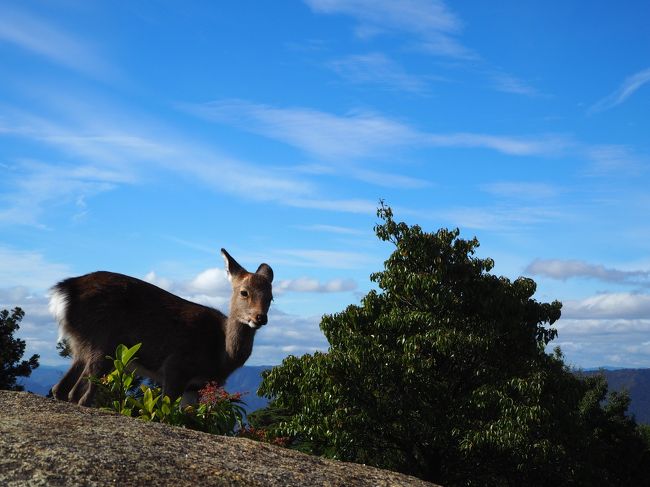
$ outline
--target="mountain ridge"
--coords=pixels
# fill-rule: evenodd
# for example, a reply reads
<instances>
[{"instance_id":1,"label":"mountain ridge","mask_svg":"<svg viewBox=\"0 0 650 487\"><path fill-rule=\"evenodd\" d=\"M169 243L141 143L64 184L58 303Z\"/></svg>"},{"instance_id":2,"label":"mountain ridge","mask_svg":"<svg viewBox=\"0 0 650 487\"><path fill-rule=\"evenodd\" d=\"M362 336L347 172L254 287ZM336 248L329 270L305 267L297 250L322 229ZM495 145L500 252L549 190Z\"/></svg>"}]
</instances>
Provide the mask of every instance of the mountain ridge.
<instances>
[{"instance_id":1,"label":"mountain ridge","mask_svg":"<svg viewBox=\"0 0 650 487\"><path fill-rule=\"evenodd\" d=\"M602 368L595 368L575 370L576 374L594 375L602 373L607 379L609 390L619 392L625 389L630 393L631 401L629 412L639 423L650 424L650 368L633 369L629 368ZM242 366L234 372L227 381L225 387L229 392L241 392L245 403L244 407L247 413L266 407L269 401L268 399L257 395L257 390L261 382L261 375L264 370L272 369L272 366L251 366ZM31 377L22 379L21 384L25 386L26 390L45 396L51 388L68 368L64 366L51 366L43 365L33 371Z\"/></svg>"}]
</instances>

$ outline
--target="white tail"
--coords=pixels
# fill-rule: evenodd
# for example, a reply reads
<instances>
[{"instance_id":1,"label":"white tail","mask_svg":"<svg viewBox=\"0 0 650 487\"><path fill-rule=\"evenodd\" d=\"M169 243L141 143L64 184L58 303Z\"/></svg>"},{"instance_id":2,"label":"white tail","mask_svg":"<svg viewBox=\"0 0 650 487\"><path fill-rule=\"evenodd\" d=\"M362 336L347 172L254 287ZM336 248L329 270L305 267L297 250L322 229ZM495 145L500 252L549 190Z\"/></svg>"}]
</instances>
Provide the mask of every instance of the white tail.
<instances>
[{"instance_id":1,"label":"white tail","mask_svg":"<svg viewBox=\"0 0 650 487\"><path fill-rule=\"evenodd\" d=\"M104 357L112 354L120 343L130 346L142 342L136 365L137 373L162 384L163 392L173 398L183 395L183 402L195 402L198 390L208 381L215 381L222 385L233 371L243 365L250 355L256 330L267 323L267 314L272 298L273 270L266 264L261 264L255 273L249 273L234 260L225 250L221 249L232 288L229 318L217 310L185 300L142 280L119 274L102 271L64 280L53 287L50 300L50 310L59 323L61 335L69 339L74 363L52 391L55 398L92 406L96 386L87 380L88 375L101 376L110 371L112 363Z\"/></svg>"}]
</instances>

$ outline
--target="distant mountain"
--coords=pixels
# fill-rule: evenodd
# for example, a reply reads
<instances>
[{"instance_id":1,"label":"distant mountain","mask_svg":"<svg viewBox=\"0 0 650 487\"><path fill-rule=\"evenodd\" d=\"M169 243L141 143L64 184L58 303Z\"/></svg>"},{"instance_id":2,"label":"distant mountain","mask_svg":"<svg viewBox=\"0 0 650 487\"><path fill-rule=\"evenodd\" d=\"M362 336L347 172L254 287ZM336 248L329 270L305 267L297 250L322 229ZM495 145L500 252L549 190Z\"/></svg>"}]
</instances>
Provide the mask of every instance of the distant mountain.
<instances>
[{"instance_id":1,"label":"distant mountain","mask_svg":"<svg viewBox=\"0 0 650 487\"><path fill-rule=\"evenodd\" d=\"M244 366L233 373L229 378L225 387L231 393L238 392L242 392L246 411L249 412L265 407L268 403L267 399L257 396L256 392L261 382L261 374L263 371L271 368L270 366ZM47 395L52 386L59 381L62 376L67 370L69 366L53 366L41 365L32 372L31 376L27 378L23 378L19 381L25 388L25 390L41 395Z\"/></svg>"},{"instance_id":2,"label":"distant mountain","mask_svg":"<svg viewBox=\"0 0 650 487\"><path fill-rule=\"evenodd\" d=\"M269 401L268 399L261 397L257 395L257 390L261 382L261 375L263 371L272 368L271 366L244 366L234 372L228 379L225 386L226 390L231 393L240 392L243 394L242 400L246 403L245 408L247 412L251 412L266 407Z\"/></svg>"},{"instance_id":3,"label":"distant mountain","mask_svg":"<svg viewBox=\"0 0 650 487\"><path fill-rule=\"evenodd\" d=\"M611 371L618 370L626 370L626 368L617 366L604 365L604 366L581 369L579 369L585 372L597 372L603 370Z\"/></svg>"},{"instance_id":4,"label":"distant mountain","mask_svg":"<svg viewBox=\"0 0 650 487\"><path fill-rule=\"evenodd\" d=\"M634 416L638 423L650 424L650 369L608 369L604 368L597 370L585 370L581 372L587 375L594 375L602 373L607 380L609 390L619 392L625 389L630 393L631 401L629 410L629 414Z\"/></svg>"},{"instance_id":5,"label":"distant mountain","mask_svg":"<svg viewBox=\"0 0 650 487\"><path fill-rule=\"evenodd\" d=\"M67 366L54 366L40 365L37 369L33 370L29 378L20 378L19 383L25 387L25 390L41 395L47 395L52 386L58 382L68 368Z\"/></svg>"}]
</instances>

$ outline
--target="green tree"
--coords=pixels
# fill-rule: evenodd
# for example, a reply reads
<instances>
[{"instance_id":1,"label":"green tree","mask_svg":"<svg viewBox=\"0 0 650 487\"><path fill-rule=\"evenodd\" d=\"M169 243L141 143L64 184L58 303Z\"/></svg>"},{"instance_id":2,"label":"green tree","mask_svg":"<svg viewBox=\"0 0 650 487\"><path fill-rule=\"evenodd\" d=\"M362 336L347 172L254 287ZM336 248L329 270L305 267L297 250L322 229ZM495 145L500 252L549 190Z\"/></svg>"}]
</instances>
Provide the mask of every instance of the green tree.
<instances>
[{"instance_id":1,"label":"green tree","mask_svg":"<svg viewBox=\"0 0 650 487\"><path fill-rule=\"evenodd\" d=\"M561 302L541 303L532 298L537 288L533 280L522 277L514 281L490 274L494 261L474 256L479 241L459 239L459 231L442 229L435 233L394 221L391 209L382 204L377 213L384 222L374 228L378 237L396 246L382 271L370 276L380 289L371 291L360 302L337 314L324 316L320 325L330 345L329 352L286 358L280 366L266 372L259 392L273 399L273 406L290 412L288 418L275 426L278 434L290 435L311 446L312 453L397 470L448 485L567 485L585 475L589 447L580 441L590 437L594 447L608 445L608 439L592 439L589 421L609 423L607 415L600 417L600 405L585 400L585 396L597 398L602 391L574 376L566 367L559 352L549 356L544 348L558 333L550 327L560 316ZM620 419L618 410L609 418Z\"/></svg>"},{"instance_id":2,"label":"green tree","mask_svg":"<svg viewBox=\"0 0 650 487\"><path fill-rule=\"evenodd\" d=\"M28 360L21 360L25 350L25 341L14 337L14 333L19 329L19 325L24 316L24 312L21 308L17 307L10 312L7 309L0 311L0 389L21 391L25 388L21 385L17 384L17 377L29 377L33 369L38 368L38 364L39 355L35 354Z\"/></svg>"}]
</instances>

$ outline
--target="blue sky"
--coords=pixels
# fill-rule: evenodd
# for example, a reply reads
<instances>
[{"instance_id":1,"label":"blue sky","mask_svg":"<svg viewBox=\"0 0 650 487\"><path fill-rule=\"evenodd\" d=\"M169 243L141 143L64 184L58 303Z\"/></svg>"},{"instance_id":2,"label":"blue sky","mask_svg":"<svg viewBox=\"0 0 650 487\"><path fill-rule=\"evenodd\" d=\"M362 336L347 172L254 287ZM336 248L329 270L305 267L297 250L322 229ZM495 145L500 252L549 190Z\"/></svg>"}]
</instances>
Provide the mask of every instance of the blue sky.
<instances>
[{"instance_id":1,"label":"blue sky","mask_svg":"<svg viewBox=\"0 0 650 487\"><path fill-rule=\"evenodd\" d=\"M650 141L650 50L649 9L646 2L562 1L451 2L415 0L315 0L275 2L124 2L59 0L0 3L0 309L21 305L27 312L20 334L47 365L61 363L55 352L56 327L46 307L48 288L62 278L104 268L143 278L188 298L225 309L229 291L218 250L223 246L249 270L266 261L275 269L275 300L269 324L258 333L250 364L278 364L284 356L327 349L318 327L320 315L340 311L370 290L369 274L380 269L392 248L376 239L372 229L379 198L393 207L397 218L433 231L440 227L459 227L464 238L479 237L481 255L495 258L497 274L533 277L538 284L537 300L564 302L558 340L572 366L650 367Z\"/></svg>"}]
</instances>

